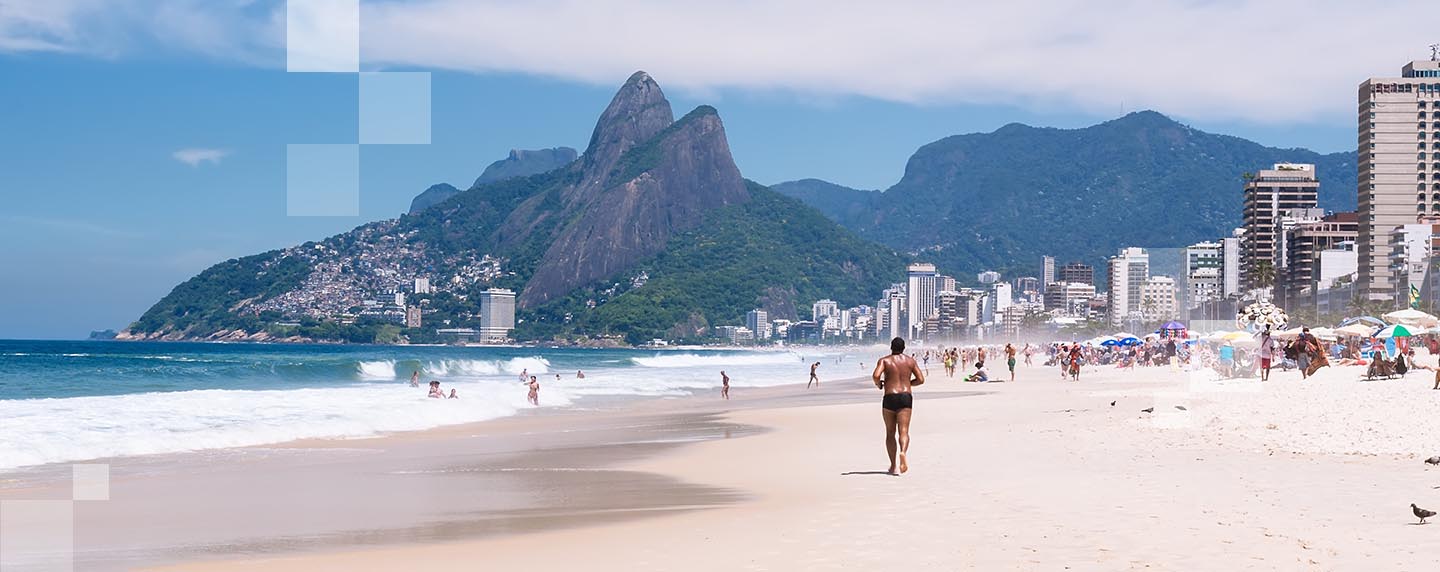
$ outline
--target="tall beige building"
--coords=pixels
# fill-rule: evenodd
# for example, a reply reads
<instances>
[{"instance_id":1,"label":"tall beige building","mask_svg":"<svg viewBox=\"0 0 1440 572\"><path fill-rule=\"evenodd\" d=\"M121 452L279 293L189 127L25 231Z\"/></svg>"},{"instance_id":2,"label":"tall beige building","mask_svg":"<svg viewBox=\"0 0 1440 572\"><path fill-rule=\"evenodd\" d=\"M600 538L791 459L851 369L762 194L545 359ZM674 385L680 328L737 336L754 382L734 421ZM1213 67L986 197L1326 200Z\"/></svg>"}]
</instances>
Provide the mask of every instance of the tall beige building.
<instances>
[{"instance_id":1,"label":"tall beige building","mask_svg":"<svg viewBox=\"0 0 1440 572\"><path fill-rule=\"evenodd\" d=\"M1400 225L1440 220L1440 118L1440 61L1427 61L1413 61L1403 67L1400 77L1370 78L1360 84L1358 96L1358 208L1359 214L1358 245L1358 284L1369 300L1393 300L1396 290L1390 266L1390 235Z\"/></svg>"}]
</instances>

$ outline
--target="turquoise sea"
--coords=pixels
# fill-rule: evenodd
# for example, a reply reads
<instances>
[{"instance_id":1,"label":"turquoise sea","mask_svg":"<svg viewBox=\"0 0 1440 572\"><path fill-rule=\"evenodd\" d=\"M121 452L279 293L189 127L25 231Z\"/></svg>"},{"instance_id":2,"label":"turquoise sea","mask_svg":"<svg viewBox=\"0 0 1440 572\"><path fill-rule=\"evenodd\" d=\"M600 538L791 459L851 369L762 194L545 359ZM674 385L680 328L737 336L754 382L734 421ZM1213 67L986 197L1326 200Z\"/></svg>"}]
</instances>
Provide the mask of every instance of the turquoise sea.
<instances>
[{"instance_id":1,"label":"turquoise sea","mask_svg":"<svg viewBox=\"0 0 1440 572\"><path fill-rule=\"evenodd\" d=\"M524 371L537 376L542 385L540 408L581 406L591 396L675 396L718 390L723 369L737 388L805 383L808 361L844 362L846 376L857 375L842 349L765 350L761 351L694 349L641 350L520 347L418 347L66 341L0 341L0 470L66 461L280 443L297 439L357 437L495 419L532 409L518 376ZM455 388L460 399L428 399L424 384L437 379L446 392ZM409 387L409 378L418 371L422 388Z\"/></svg>"}]
</instances>

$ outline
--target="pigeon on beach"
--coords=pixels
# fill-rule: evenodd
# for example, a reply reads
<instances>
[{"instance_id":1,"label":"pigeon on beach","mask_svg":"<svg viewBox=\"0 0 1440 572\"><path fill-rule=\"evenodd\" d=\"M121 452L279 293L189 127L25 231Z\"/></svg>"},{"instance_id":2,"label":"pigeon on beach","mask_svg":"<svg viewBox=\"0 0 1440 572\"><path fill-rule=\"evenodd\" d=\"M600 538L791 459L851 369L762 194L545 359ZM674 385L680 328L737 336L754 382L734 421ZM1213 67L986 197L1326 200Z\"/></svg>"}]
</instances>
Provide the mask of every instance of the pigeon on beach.
<instances>
[{"instance_id":1,"label":"pigeon on beach","mask_svg":"<svg viewBox=\"0 0 1440 572\"><path fill-rule=\"evenodd\" d=\"M1154 411L1154 407L1149 407L1151 408L1146 408L1141 410L1142 412L1149 413L1153 413Z\"/></svg>"},{"instance_id":2,"label":"pigeon on beach","mask_svg":"<svg viewBox=\"0 0 1440 572\"><path fill-rule=\"evenodd\" d=\"M1433 456L1423 461L1427 464L1434 465L1440 465L1440 456Z\"/></svg>"},{"instance_id":3,"label":"pigeon on beach","mask_svg":"<svg viewBox=\"0 0 1440 572\"><path fill-rule=\"evenodd\" d=\"M1425 520L1436 515L1436 512L1418 507L1413 503L1410 504L1413 514L1420 519L1418 524L1426 524Z\"/></svg>"}]
</instances>

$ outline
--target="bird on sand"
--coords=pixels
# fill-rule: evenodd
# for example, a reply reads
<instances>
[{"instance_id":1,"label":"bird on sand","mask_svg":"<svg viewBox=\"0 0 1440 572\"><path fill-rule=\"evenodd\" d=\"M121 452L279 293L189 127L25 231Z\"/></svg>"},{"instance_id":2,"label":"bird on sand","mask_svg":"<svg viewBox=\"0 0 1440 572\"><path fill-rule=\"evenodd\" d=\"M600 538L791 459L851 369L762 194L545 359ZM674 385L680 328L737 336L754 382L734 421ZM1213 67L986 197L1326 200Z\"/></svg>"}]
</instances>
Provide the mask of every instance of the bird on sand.
<instances>
[{"instance_id":1,"label":"bird on sand","mask_svg":"<svg viewBox=\"0 0 1440 572\"><path fill-rule=\"evenodd\" d=\"M1425 520L1436 515L1436 512L1418 507L1413 503L1410 504L1413 514L1420 519L1418 524L1426 524Z\"/></svg>"},{"instance_id":2,"label":"bird on sand","mask_svg":"<svg viewBox=\"0 0 1440 572\"><path fill-rule=\"evenodd\" d=\"M1117 401L1112 401L1110 405L1110 406L1114 407L1116 405Z\"/></svg>"},{"instance_id":3,"label":"bird on sand","mask_svg":"<svg viewBox=\"0 0 1440 572\"><path fill-rule=\"evenodd\" d=\"M1149 413L1153 413L1154 411L1154 407L1149 407L1151 408L1146 408L1141 410L1142 412Z\"/></svg>"},{"instance_id":4,"label":"bird on sand","mask_svg":"<svg viewBox=\"0 0 1440 572\"><path fill-rule=\"evenodd\" d=\"M1184 411L1188 411L1189 410L1185 407L1181 405L1180 405L1173 406L1178 410Z\"/></svg>"},{"instance_id":5,"label":"bird on sand","mask_svg":"<svg viewBox=\"0 0 1440 572\"><path fill-rule=\"evenodd\" d=\"M1440 465L1440 456L1432 456L1424 461L1426 464L1435 465Z\"/></svg>"}]
</instances>

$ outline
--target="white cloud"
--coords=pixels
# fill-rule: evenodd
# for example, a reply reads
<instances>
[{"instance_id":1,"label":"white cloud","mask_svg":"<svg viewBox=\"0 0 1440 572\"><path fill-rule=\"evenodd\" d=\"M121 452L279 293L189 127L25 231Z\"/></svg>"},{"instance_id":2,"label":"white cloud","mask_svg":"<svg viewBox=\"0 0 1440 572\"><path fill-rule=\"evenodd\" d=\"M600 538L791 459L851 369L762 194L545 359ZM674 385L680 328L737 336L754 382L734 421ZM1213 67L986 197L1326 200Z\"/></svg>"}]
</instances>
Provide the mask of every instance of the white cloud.
<instances>
[{"instance_id":1,"label":"white cloud","mask_svg":"<svg viewBox=\"0 0 1440 572\"><path fill-rule=\"evenodd\" d=\"M197 167L204 163L209 163L213 165L218 165L222 159L231 154L228 150L199 148L188 148L178 150L172 153L173 158L192 167Z\"/></svg>"},{"instance_id":2,"label":"white cloud","mask_svg":"<svg viewBox=\"0 0 1440 572\"><path fill-rule=\"evenodd\" d=\"M523 72L614 85L636 69L646 69L664 86L704 91L729 89L776 90L820 97L855 95L918 104L1009 102L1032 108L1077 108L1095 112L1151 108L1183 116L1273 122L1310 120L1327 113L1353 117L1356 85L1367 76L1397 74L1403 62L1429 55L1425 46L1436 40L1433 0L1399 0L1391 2L1314 2L1307 0L1067 0L999 2L792 0L526 0L426 0L375 2L362 7L362 55L368 63L421 65L463 70Z\"/></svg>"},{"instance_id":3,"label":"white cloud","mask_svg":"<svg viewBox=\"0 0 1440 572\"><path fill-rule=\"evenodd\" d=\"M738 90L789 93L820 103L853 95L923 105L957 103L1010 103L1034 109L1076 109L1096 113L1148 107L1184 117L1274 123L1352 118L1357 84L1368 76L1396 74L1403 62L1428 56L1427 44L1435 41L1433 0L1397 0L1386 2L1315 2L1308 0L1061 0L1006 2L952 2L940 0L524 0L373 0L360 5L362 66L412 66L480 72L519 72L612 86L637 69L649 70L665 87L705 95ZM151 45L275 68L284 66L285 3L277 0L0 0L0 51L63 50L110 56L127 54Z\"/></svg>"}]
</instances>

